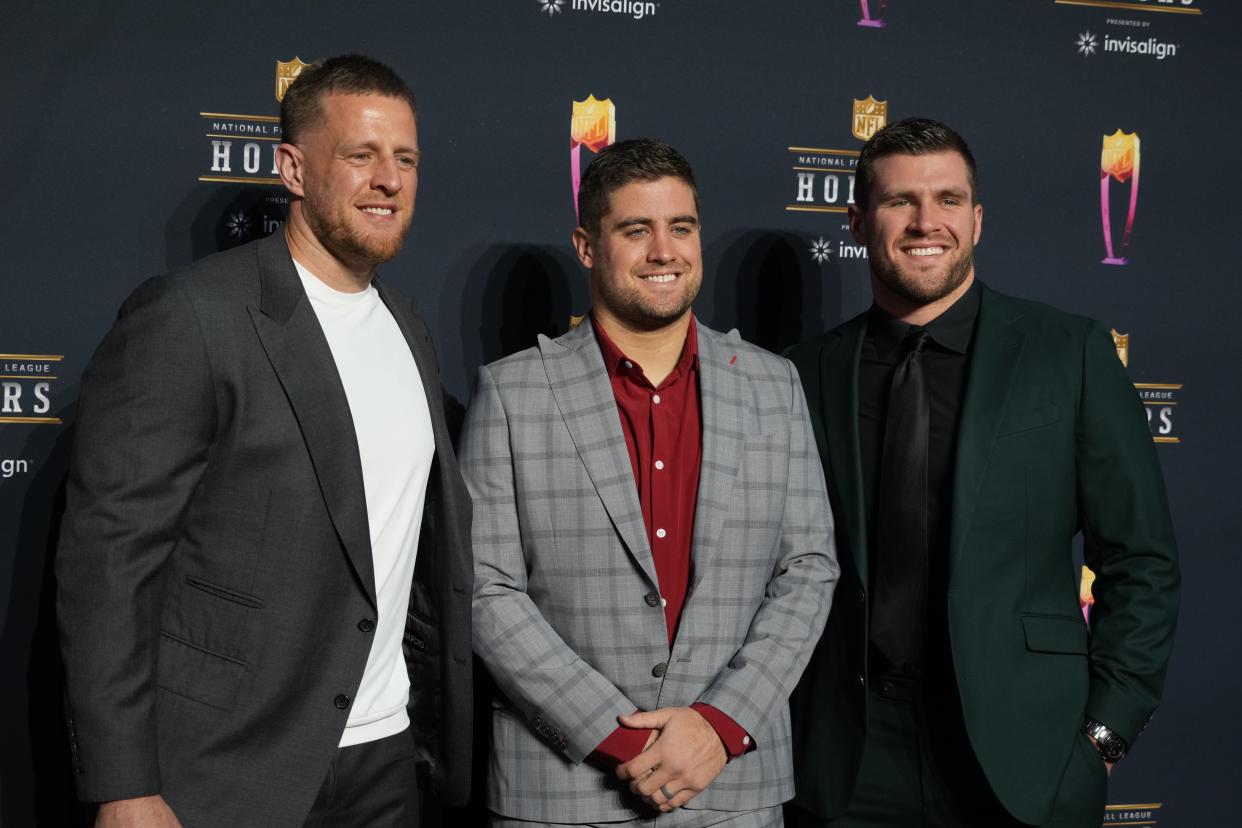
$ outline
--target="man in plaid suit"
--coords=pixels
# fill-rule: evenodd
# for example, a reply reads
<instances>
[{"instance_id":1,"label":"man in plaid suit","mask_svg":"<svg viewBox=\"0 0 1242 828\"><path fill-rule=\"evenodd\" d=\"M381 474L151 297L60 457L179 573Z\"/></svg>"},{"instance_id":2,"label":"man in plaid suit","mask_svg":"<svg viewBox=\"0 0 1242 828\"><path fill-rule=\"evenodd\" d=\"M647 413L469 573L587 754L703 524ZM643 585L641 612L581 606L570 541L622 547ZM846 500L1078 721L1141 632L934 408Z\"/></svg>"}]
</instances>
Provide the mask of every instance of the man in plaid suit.
<instances>
[{"instance_id":1,"label":"man in plaid suit","mask_svg":"<svg viewBox=\"0 0 1242 828\"><path fill-rule=\"evenodd\" d=\"M474 646L496 681L488 801L495 826L614 824L638 820L665 826L744 828L781 825L780 804L793 796L788 698L820 636L838 575L830 509L798 376L789 362L743 342L735 331L723 335L698 324L689 310L703 279L698 200L691 167L675 149L656 140L619 142L600 153L582 178L574 246L591 275L592 313L571 332L483 368L466 423L461 458L475 510Z\"/></svg>"}]
</instances>

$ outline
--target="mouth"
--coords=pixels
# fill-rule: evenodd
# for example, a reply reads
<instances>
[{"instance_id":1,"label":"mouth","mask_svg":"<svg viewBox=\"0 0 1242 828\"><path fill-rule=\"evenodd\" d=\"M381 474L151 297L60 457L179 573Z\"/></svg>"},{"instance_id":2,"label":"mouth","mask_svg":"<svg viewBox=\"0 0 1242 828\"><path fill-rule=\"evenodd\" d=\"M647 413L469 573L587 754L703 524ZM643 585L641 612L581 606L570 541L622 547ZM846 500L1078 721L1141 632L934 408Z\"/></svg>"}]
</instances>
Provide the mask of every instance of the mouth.
<instances>
[{"instance_id":1,"label":"mouth","mask_svg":"<svg viewBox=\"0 0 1242 828\"><path fill-rule=\"evenodd\" d=\"M948 248L944 246L936 245L921 245L902 248L902 252L907 255L921 258L925 258L939 256L947 252Z\"/></svg>"},{"instance_id":2,"label":"mouth","mask_svg":"<svg viewBox=\"0 0 1242 828\"><path fill-rule=\"evenodd\" d=\"M367 214L379 217L388 217L393 215L395 211L391 206L368 205L366 206L361 206L357 209Z\"/></svg>"},{"instance_id":3,"label":"mouth","mask_svg":"<svg viewBox=\"0 0 1242 828\"><path fill-rule=\"evenodd\" d=\"M646 274L639 277L642 281L651 284L667 284L675 282L682 274L679 272L658 272L656 273Z\"/></svg>"}]
</instances>

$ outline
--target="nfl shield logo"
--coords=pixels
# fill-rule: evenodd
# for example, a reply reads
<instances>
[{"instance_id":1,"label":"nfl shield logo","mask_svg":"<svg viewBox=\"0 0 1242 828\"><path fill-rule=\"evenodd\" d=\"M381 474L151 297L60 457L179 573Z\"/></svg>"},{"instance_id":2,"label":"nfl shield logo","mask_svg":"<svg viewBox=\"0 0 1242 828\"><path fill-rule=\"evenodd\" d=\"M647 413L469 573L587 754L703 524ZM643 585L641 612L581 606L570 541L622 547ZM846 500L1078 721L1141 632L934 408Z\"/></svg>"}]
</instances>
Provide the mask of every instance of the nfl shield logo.
<instances>
[{"instance_id":1,"label":"nfl shield logo","mask_svg":"<svg viewBox=\"0 0 1242 828\"><path fill-rule=\"evenodd\" d=\"M1101 173L1112 177L1121 184L1127 182L1133 173L1135 168L1140 145L1139 139L1136 133L1125 133L1119 128L1114 134L1103 136L1101 159Z\"/></svg>"},{"instance_id":2,"label":"nfl shield logo","mask_svg":"<svg viewBox=\"0 0 1242 828\"><path fill-rule=\"evenodd\" d=\"M879 101L870 95L864 100L853 99L853 111L852 134L860 140L865 142L886 125L887 117L887 101Z\"/></svg>"},{"instance_id":3,"label":"nfl shield logo","mask_svg":"<svg viewBox=\"0 0 1242 828\"><path fill-rule=\"evenodd\" d=\"M288 62L277 60L276 65L276 80L275 95L278 102L282 102L290 84L297 78L301 71L311 65L302 61L297 56Z\"/></svg>"},{"instance_id":4,"label":"nfl shield logo","mask_svg":"<svg viewBox=\"0 0 1242 828\"><path fill-rule=\"evenodd\" d=\"M573 101L571 124L571 148L581 145L594 152L598 152L605 147L614 143L616 138L616 107L610 99L597 100L592 93L585 101Z\"/></svg>"}]
</instances>

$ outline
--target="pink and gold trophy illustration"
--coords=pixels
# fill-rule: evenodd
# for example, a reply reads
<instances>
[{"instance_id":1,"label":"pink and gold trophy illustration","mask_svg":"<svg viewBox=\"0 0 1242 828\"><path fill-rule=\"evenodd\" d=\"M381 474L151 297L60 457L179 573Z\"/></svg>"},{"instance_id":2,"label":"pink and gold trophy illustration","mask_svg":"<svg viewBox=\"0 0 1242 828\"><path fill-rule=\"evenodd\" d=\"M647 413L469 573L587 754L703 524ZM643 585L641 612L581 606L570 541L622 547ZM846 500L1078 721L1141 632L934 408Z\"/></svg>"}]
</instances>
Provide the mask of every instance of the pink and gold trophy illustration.
<instances>
[{"instance_id":1,"label":"pink and gold trophy illustration","mask_svg":"<svg viewBox=\"0 0 1242 828\"><path fill-rule=\"evenodd\" d=\"M862 18L858 21L857 25L862 27L877 28L883 28L887 25L883 18L888 3L887 0L860 0L862 13ZM872 10L873 6L876 10L877 17L872 18Z\"/></svg>"},{"instance_id":2,"label":"pink and gold trophy illustration","mask_svg":"<svg viewBox=\"0 0 1242 828\"><path fill-rule=\"evenodd\" d=\"M1124 255L1129 246L1135 217L1139 190L1140 156L1140 141L1137 133L1125 133L1119 128L1114 134L1103 136L1100 171L1100 183L1101 213L1106 255L1102 263L1112 265L1128 265L1128 260ZM1113 232L1110 211L1110 178L1121 184L1130 183L1129 205L1120 248L1115 250L1113 240Z\"/></svg>"},{"instance_id":3,"label":"pink and gold trophy illustration","mask_svg":"<svg viewBox=\"0 0 1242 828\"><path fill-rule=\"evenodd\" d=\"M578 209L578 196L581 178L581 150L583 145L593 152L598 152L616 141L616 118L615 107L610 99L597 100L592 93L585 101L573 101L571 124L571 175L575 216Z\"/></svg>"}]
</instances>

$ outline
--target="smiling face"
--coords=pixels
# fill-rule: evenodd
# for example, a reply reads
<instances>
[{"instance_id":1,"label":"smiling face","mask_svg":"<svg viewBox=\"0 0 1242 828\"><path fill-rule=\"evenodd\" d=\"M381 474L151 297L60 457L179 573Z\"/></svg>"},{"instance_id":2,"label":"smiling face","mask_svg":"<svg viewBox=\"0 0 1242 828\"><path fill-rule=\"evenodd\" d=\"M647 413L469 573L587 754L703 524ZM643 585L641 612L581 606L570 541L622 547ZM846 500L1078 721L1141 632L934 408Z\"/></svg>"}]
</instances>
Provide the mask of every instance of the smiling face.
<instances>
[{"instance_id":1,"label":"smiling face","mask_svg":"<svg viewBox=\"0 0 1242 828\"><path fill-rule=\"evenodd\" d=\"M321 101L322 117L294 147L282 146L292 163L287 172L282 162L282 176L293 195L299 197L298 208L312 235L329 254L351 270L368 270L398 254L414 213L419 155L415 117L406 100L379 95L327 94Z\"/></svg>"},{"instance_id":2,"label":"smiling face","mask_svg":"<svg viewBox=\"0 0 1242 828\"><path fill-rule=\"evenodd\" d=\"M900 318L917 309L945 300L950 303L967 290L974 277L973 250L981 234L982 207L973 201L968 167L960 153L949 151L917 155L893 154L875 160L867 208L849 207L850 229L856 240L867 245L876 304Z\"/></svg>"},{"instance_id":3,"label":"smiling face","mask_svg":"<svg viewBox=\"0 0 1242 828\"><path fill-rule=\"evenodd\" d=\"M690 186L679 178L668 176L652 181L634 181L611 192L608 210L600 221L598 233L592 235L581 226L574 231L574 243L582 264L591 270L592 303L596 313L636 331L655 331L675 324L685 317L702 284L700 229L694 193Z\"/></svg>"}]
</instances>

